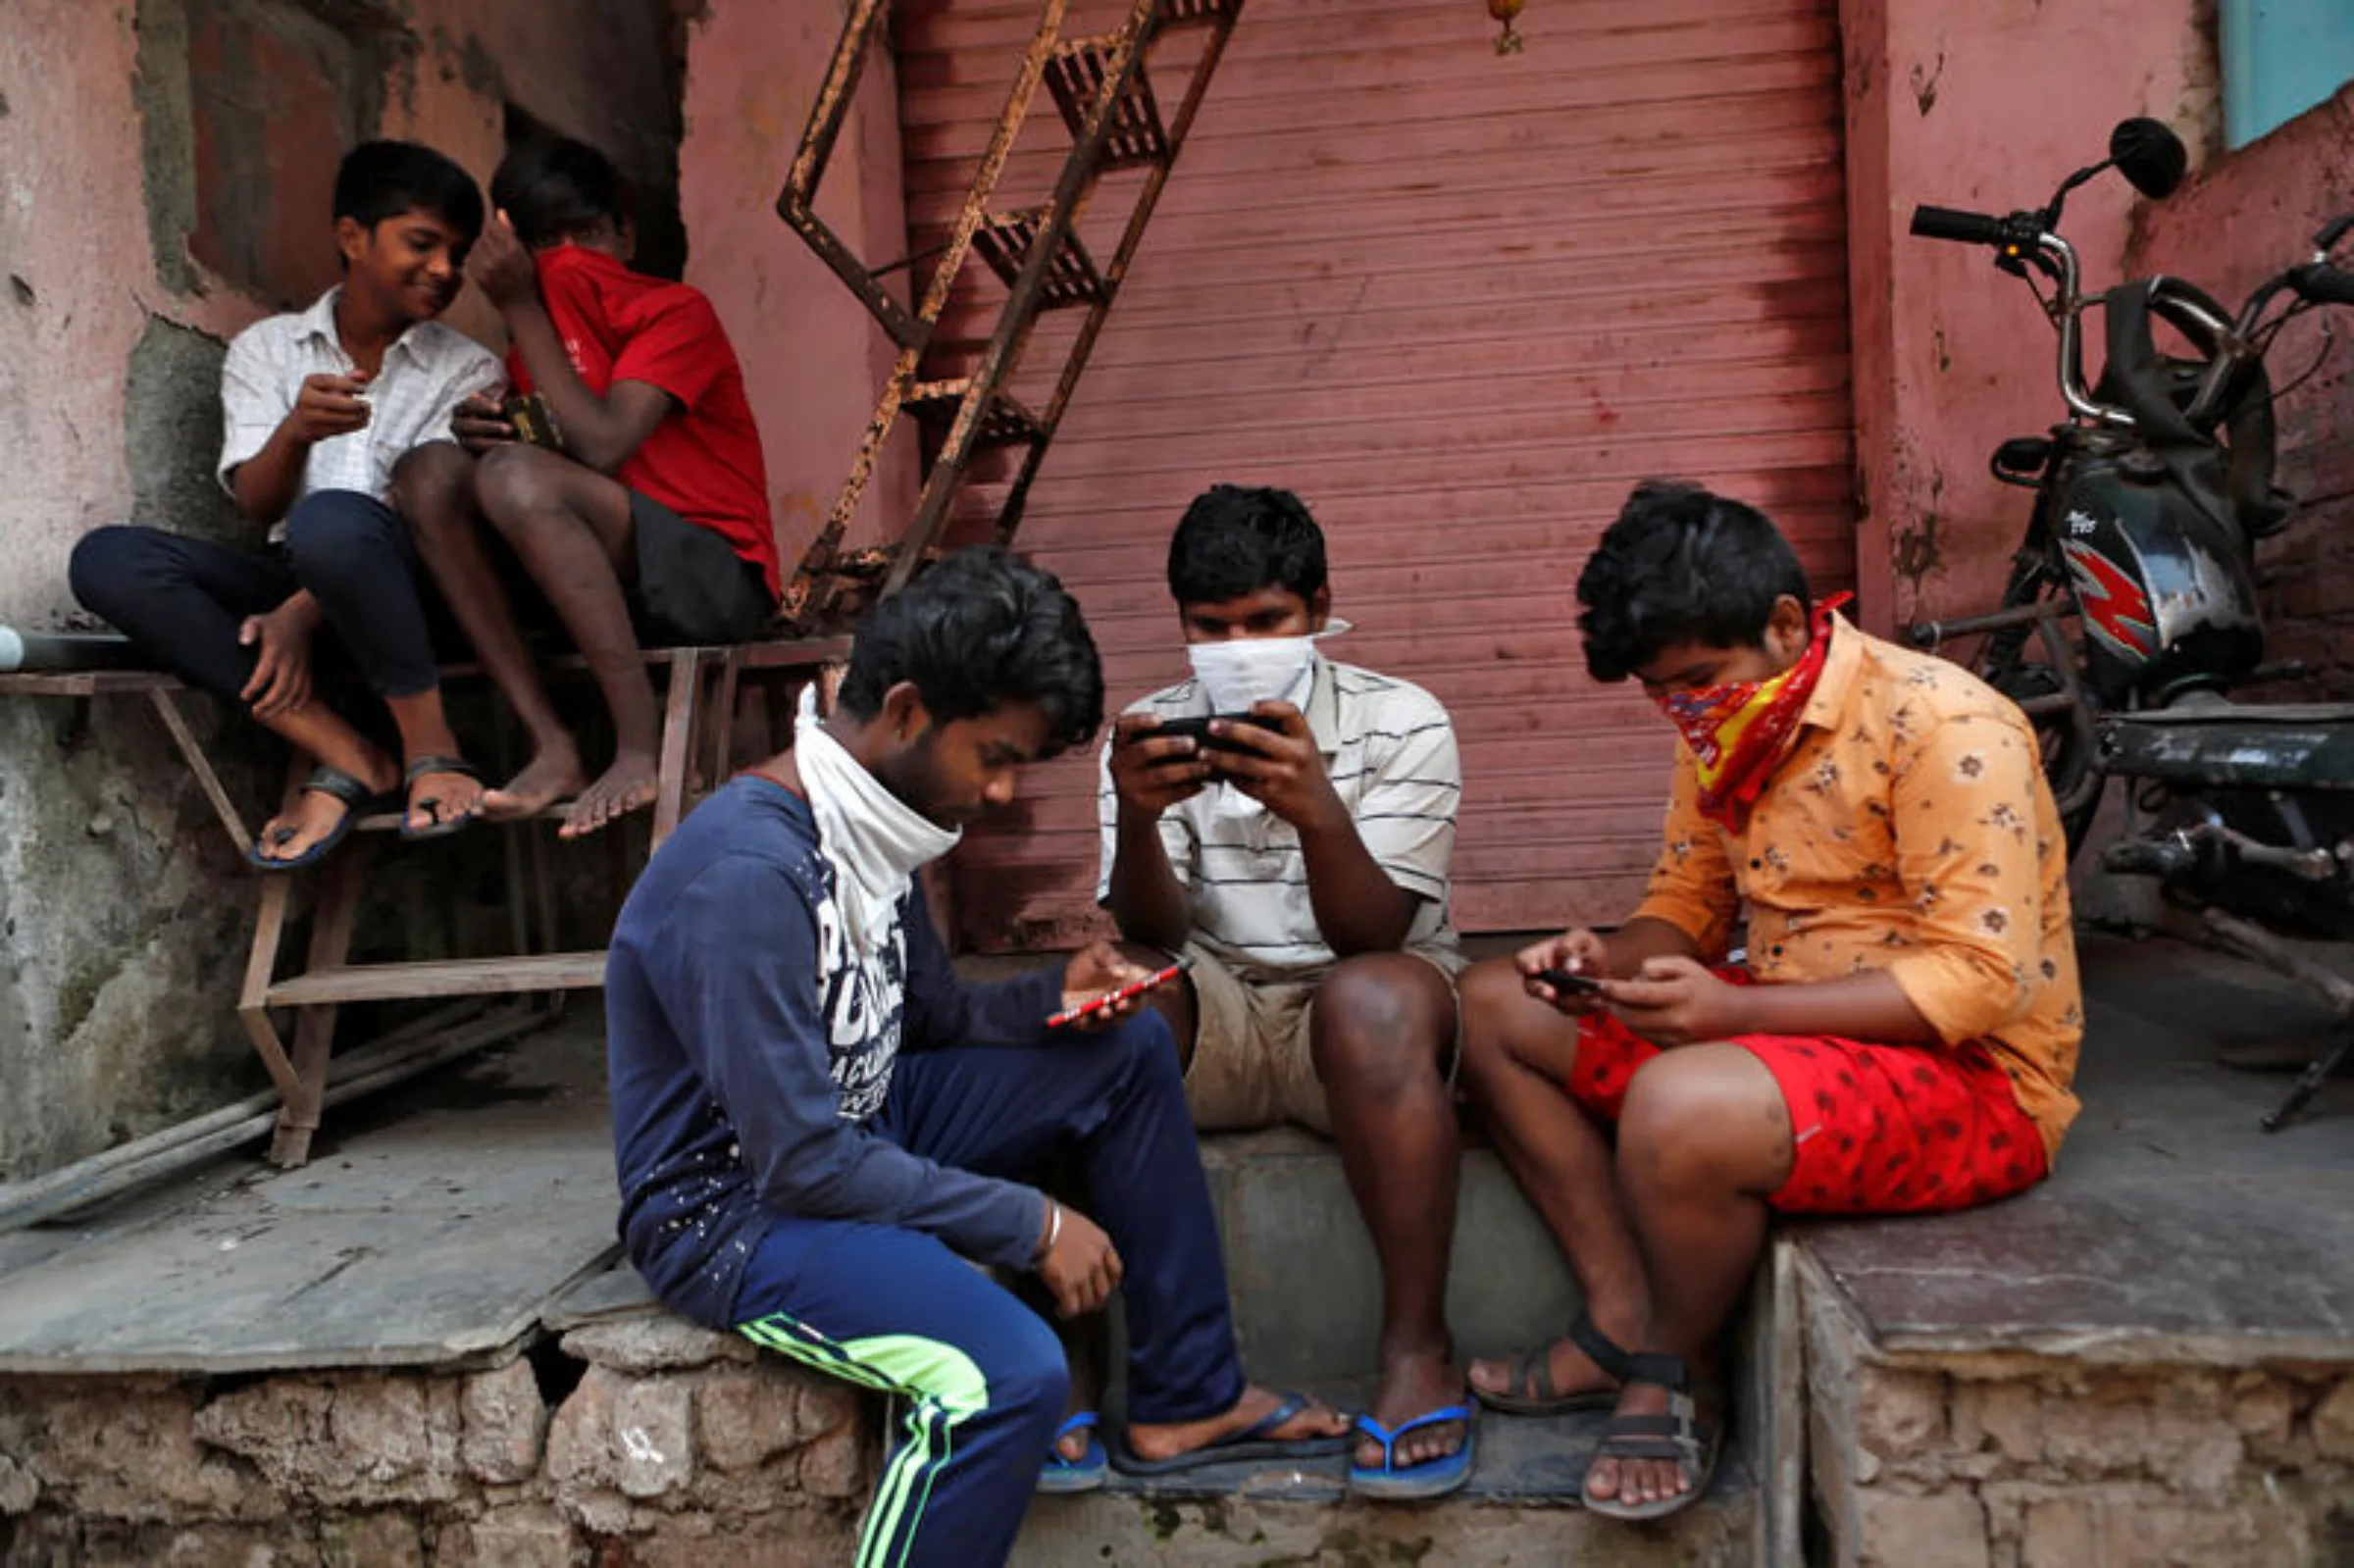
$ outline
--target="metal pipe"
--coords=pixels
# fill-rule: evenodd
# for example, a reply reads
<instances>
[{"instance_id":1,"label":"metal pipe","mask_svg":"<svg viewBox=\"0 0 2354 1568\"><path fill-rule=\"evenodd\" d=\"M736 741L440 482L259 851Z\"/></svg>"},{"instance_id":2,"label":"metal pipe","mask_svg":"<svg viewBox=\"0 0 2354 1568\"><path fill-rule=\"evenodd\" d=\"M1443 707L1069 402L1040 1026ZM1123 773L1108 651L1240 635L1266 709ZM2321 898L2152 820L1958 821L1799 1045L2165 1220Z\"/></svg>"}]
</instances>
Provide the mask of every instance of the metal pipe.
<instances>
[{"instance_id":1,"label":"metal pipe","mask_svg":"<svg viewBox=\"0 0 2354 1568\"><path fill-rule=\"evenodd\" d=\"M22 1184L0 1187L0 1233L18 1230L85 1208L128 1189L190 1167L215 1154L269 1136L277 1124L282 1104L274 1088ZM544 1013L521 1005L502 1009L440 1036L422 1035L410 1030L359 1049L340 1061L345 1073L328 1087L323 1109L412 1079L437 1066L553 1021Z\"/></svg>"},{"instance_id":2,"label":"metal pipe","mask_svg":"<svg viewBox=\"0 0 2354 1568\"><path fill-rule=\"evenodd\" d=\"M141 668L144 662L128 639L112 633L46 633L20 632L0 623L0 674Z\"/></svg>"}]
</instances>

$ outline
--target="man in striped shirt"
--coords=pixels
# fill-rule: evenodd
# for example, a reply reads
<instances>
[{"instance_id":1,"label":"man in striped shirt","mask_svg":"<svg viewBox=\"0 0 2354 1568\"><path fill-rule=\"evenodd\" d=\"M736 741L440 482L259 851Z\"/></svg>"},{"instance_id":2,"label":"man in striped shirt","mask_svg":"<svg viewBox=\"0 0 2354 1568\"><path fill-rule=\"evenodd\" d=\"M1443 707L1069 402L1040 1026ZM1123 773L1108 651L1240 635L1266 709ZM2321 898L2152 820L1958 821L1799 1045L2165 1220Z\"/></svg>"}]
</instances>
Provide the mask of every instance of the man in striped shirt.
<instances>
[{"instance_id":1,"label":"man in striped shirt","mask_svg":"<svg viewBox=\"0 0 2354 1568\"><path fill-rule=\"evenodd\" d=\"M1470 1434L1443 1304L1457 1195L1457 1134L1450 1083L1458 1028L1453 979L1460 966L1446 901L1460 782L1456 736L1443 706L1416 686L1323 658L1312 639L1346 627L1331 620L1324 536L1303 503L1287 490L1217 485L1192 503L1171 540L1167 575L1196 678L1149 696L1122 716L1104 752L1100 796L1102 854L1099 896L1130 942L1191 960L1185 985L1156 993L1176 1036L1197 1126L1231 1130L1295 1121L1334 1137L1381 1262L1384 1287L1381 1383L1361 1433L1351 1484L1366 1496L1436 1496L1468 1479Z\"/></svg>"}]
</instances>

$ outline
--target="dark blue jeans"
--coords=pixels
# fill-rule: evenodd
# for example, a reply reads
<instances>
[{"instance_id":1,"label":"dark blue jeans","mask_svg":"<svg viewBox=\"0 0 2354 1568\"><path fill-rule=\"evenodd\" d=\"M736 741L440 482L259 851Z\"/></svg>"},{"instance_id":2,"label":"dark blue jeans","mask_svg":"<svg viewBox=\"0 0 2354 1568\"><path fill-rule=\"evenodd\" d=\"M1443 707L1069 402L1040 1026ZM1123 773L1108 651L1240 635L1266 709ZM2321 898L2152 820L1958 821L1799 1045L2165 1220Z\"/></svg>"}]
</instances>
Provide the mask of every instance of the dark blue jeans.
<instances>
[{"instance_id":1,"label":"dark blue jeans","mask_svg":"<svg viewBox=\"0 0 2354 1568\"><path fill-rule=\"evenodd\" d=\"M283 545L254 552L146 528L107 527L82 537L72 554L69 582L78 603L116 627L158 662L190 684L235 698L251 679L257 651L238 642L245 619L275 609L301 588L314 593L337 646L370 687L388 698L418 695L439 681L434 638L418 584L422 574L404 524L388 505L357 491L323 490L304 497L288 514Z\"/></svg>"},{"instance_id":2,"label":"dark blue jeans","mask_svg":"<svg viewBox=\"0 0 2354 1568\"><path fill-rule=\"evenodd\" d=\"M1003 1562L1029 1504L1068 1390L1064 1348L1045 1321L934 1237L891 1226L780 1216L742 1275L735 1315L743 1336L828 1375L899 1396L906 1426L869 1511L857 1563L955 1568ZM1094 1212L1123 1260L1131 1418L1159 1424L1203 1419L1232 1408L1245 1391L1216 1226L1166 1023L1149 1010L1104 1036L1039 1047L974 1046L902 1055L874 1133L942 1164L1011 1179L1030 1179L1062 1154L1074 1156Z\"/></svg>"}]
</instances>

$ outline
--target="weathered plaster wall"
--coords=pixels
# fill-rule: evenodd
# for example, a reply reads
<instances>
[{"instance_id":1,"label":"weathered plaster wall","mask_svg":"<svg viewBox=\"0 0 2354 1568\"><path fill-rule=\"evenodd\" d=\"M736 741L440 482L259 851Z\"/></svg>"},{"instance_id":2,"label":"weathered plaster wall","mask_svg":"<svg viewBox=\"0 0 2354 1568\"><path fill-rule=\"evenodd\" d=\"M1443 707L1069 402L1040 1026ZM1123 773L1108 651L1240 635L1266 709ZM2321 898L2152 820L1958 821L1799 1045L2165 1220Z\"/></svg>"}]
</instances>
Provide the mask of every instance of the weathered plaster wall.
<instances>
[{"instance_id":1,"label":"weathered plaster wall","mask_svg":"<svg viewBox=\"0 0 2354 1568\"><path fill-rule=\"evenodd\" d=\"M1901 5L1889 0L1844 0L1850 183L1850 242L1860 497L1865 505L1858 555L1867 622L1884 631L1892 621L1991 606L2025 520L2021 495L1989 478L1985 459L2002 438L2042 429L2061 415L2048 329L2022 284L1994 271L1983 251L1911 238L1906 227L1917 202L1999 213L2043 202L2066 174L2102 156L2112 125L2144 113L2175 126L2199 159L2217 136L2212 0L1993 0L1970 6ZM2113 176L2072 196L2064 225L2096 287L2117 278L2135 197Z\"/></svg>"},{"instance_id":2,"label":"weathered plaster wall","mask_svg":"<svg viewBox=\"0 0 2354 1568\"><path fill-rule=\"evenodd\" d=\"M2276 481L2299 496L2303 509L2284 533L2259 547L2273 658L2305 662L2314 673L2304 687L2339 699L2354 695L2354 355L2343 341L2354 332L2354 316L2341 309L2311 314L2285 329L2268 357L2275 384L2284 392L2277 405L2281 459ZM2134 272L2165 272L2190 278L2234 307L2264 278L2308 256L2311 236L2329 217L2354 208L2354 86L2257 142L2214 162L2183 193L2144 214L2127 254Z\"/></svg>"},{"instance_id":3,"label":"weathered plaster wall","mask_svg":"<svg viewBox=\"0 0 2354 1568\"><path fill-rule=\"evenodd\" d=\"M710 295L736 342L761 428L783 556L789 572L829 514L893 362L893 343L848 290L778 216L774 206L837 42L844 7L835 0L728 0L707 6L691 25L680 202L693 244L688 278ZM903 256L907 244L896 74L887 45L871 50L855 103L818 190L818 213L872 266ZM907 517L917 485L913 448L895 441L846 542L852 549L884 537L883 521Z\"/></svg>"},{"instance_id":4,"label":"weathered plaster wall","mask_svg":"<svg viewBox=\"0 0 2354 1568\"><path fill-rule=\"evenodd\" d=\"M486 178L502 149L509 109L597 142L657 196L675 185L678 27L667 0L591 0L559 6L478 6L451 0L302 6L294 0L12 0L0 15L0 449L10 456L0 494L0 624L43 630L73 619L64 571L73 542L91 528L131 518L229 537L249 533L220 502L208 476L219 442L218 367L227 336L316 284L289 259L327 251L333 148L271 117L338 110L302 80L266 83L235 74L219 39L248 24L281 62L315 59L324 17L383 80L359 94L381 117L357 130L430 140ZM104 704L85 719L66 703L0 704L0 1181L30 1175L259 1084L231 1006L253 887L141 709ZM191 253L190 230L248 200L258 228L236 244L200 243L195 250L243 269L240 285ZM279 766L266 746L230 746L231 788L258 807ZM259 153L221 129L261 91ZM683 247L674 221L647 235L675 263ZM199 201L205 178L235 178L234 200ZM464 299L452 320L479 333L489 318Z\"/></svg>"}]
</instances>

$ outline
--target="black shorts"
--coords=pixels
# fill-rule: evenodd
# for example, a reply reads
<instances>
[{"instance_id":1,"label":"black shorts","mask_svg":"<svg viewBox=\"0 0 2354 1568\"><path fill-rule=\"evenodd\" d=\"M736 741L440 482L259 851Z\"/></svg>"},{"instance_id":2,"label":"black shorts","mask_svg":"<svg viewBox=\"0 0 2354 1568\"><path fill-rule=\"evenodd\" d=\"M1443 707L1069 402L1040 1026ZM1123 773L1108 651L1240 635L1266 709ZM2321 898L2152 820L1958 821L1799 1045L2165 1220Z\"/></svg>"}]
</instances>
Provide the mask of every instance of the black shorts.
<instances>
[{"instance_id":1,"label":"black shorts","mask_svg":"<svg viewBox=\"0 0 2354 1568\"><path fill-rule=\"evenodd\" d=\"M687 522L664 504L633 490L630 495L637 563L636 607L644 625L640 630L662 643L699 647L740 642L753 638L778 609L759 567L741 558L718 531Z\"/></svg>"}]
</instances>

